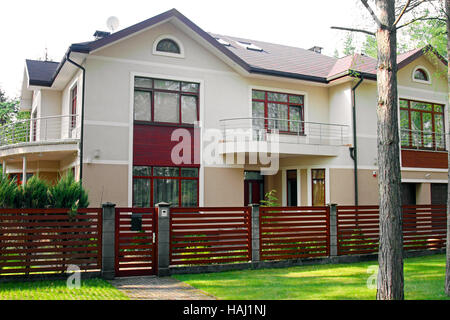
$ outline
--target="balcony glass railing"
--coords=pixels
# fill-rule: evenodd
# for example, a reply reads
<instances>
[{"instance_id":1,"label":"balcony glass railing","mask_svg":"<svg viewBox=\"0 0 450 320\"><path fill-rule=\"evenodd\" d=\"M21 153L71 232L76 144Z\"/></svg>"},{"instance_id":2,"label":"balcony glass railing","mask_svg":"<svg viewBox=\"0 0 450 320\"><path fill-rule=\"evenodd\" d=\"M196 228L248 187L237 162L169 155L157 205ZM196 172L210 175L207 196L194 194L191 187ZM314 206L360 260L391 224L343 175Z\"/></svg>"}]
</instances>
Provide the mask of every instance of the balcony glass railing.
<instances>
[{"instance_id":1,"label":"balcony glass railing","mask_svg":"<svg viewBox=\"0 0 450 320\"><path fill-rule=\"evenodd\" d=\"M20 143L57 141L71 139L78 139L80 135L79 115L63 115L61 116L54 116L38 118L27 119L4 125L0 127L0 146L12 145Z\"/></svg>"},{"instance_id":2,"label":"balcony glass railing","mask_svg":"<svg viewBox=\"0 0 450 320\"><path fill-rule=\"evenodd\" d=\"M314 122L309 122L293 120L270 118L249 117L247 118L240 118L224 119L220 121L221 127L225 142L234 140L238 137L244 135L246 139L257 141L267 141L269 136L275 132L278 132L280 136L280 142L285 143L310 144L321 145L331 145L340 146L349 144L348 126L344 125Z\"/></svg>"},{"instance_id":3,"label":"balcony glass railing","mask_svg":"<svg viewBox=\"0 0 450 320\"><path fill-rule=\"evenodd\" d=\"M445 133L434 132L430 131L424 131L405 129L400 129L400 136L401 144L402 148L407 149L431 150L436 151L446 151L446 137Z\"/></svg>"}]
</instances>

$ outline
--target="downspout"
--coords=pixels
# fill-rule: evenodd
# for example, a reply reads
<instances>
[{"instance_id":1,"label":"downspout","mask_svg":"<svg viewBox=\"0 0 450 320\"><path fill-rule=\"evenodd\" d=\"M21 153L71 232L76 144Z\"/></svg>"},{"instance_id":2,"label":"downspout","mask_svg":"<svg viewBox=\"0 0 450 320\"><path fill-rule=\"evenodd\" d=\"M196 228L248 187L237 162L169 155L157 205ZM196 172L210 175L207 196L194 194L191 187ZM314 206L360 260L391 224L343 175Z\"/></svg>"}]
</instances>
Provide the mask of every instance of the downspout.
<instances>
[{"instance_id":1,"label":"downspout","mask_svg":"<svg viewBox=\"0 0 450 320\"><path fill-rule=\"evenodd\" d=\"M363 76L361 75L359 80L356 85L352 87L352 93L351 98L352 110L353 132L353 147L350 147L350 155L354 162L354 188L355 206L358 206L359 201L358 196L358 172L357 149L357 141L356 118L356 98L355 94L356 90L363 81Z\"/></svg>"},{"instance_id":2,"label":"downspout","mask_svg":"<svg viewBox=\"0 0 450 320\"><path fill-rule=\"evenodd\" d=\"M66 55L66 60L77 67L82 70L82 94L81 115L81 122L80 143L80 163L79 180L82 187L83 169L83 153L84 131L84 108L85 102L84 104L85 98L85 68L74 61L70 59L70 53L73 51L69 50Z\"/></svg>"}]
</instances>

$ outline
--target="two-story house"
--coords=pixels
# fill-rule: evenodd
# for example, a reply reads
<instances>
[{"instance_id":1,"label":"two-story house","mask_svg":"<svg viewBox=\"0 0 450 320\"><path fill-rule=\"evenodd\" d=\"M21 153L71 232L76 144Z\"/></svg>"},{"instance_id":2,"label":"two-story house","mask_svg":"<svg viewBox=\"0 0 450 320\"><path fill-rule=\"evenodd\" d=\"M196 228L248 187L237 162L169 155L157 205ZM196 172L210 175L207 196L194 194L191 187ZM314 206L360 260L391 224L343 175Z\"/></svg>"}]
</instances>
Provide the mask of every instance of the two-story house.
<instances>
[{"instance_id":1,"label":"two-story house","mask_svg":"<svg viewBox=\"0 0 450 320\"><path fill-rule=\"evenodd\" d=\"M174 9L114 33L96 32L94 40L70 45L61 62L26 60L20 108L31 111L31 119L18 129L13 126L1 128L0 155L4 172L25 180L34 173L52 182L71 169L88 191L91 205L96 207L107 200L121 206L152 206L161 201L183 206L240 206L261 201L267 191L276 190L281 205L323 205L327 203L350 204L378 204L376 126L376 59L357 54L338 59L324 55L319 47L304 49L245 39L208 33ZM447 147L445 139L448 107L446 76L447 61L436 54L417 49L398 56L399 119L401 142L402 195L405 203L435 203L445 201L447 184ZM269 166L257 153L267 146L271 156L276 156L278 170L272 174L261 174L261 168ZM191 137L186 148L180 151L181 136L187 133ZM237 132L250 143L239 145L231 137ZM213 153L208 142L219 133L218 147Z\"/></svg>"}]
</instances>

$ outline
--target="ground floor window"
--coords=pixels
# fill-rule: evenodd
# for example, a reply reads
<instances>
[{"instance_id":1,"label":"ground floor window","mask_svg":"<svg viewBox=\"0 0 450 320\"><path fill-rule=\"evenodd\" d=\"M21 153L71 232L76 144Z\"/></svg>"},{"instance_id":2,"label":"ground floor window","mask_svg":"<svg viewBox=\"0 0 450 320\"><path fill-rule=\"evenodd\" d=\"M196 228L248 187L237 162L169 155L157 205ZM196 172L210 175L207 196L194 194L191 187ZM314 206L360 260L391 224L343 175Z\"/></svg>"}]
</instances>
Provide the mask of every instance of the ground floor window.
<instances>
[{"instance_id":1,"label":"ground floor window","mask_svg":"<svg viewBox=\"0 0 450 320\"><path fill-rule=\"evenodd\" d=\"M22 185L23 180L22 178L23 174L21 173L13 173L9 174L9 176L10 180L15 179L17 185ZM32 173L27 173L27 182L34 174Z\"/></svg>"},{"instance_id":2,"label":"ground floor window","mask_svg":"<svg viewBox=\"0 0 450 320\"><path fill-rule=\"evenodd\" d=\"M325 169L312 169L311 171L312 185L312 205L315 206L325 206Z\"/></svg>"},{"instance_id":3,"label":"ground floor window","mask_svg":"<svg viewBox=\"0 0 450 320\"><path fill-rule=\"evenodd\" d=\"M198 168L166 167L133 166L133 207L152 207L160 202L165 202L170 203L174 206L189 207L194 207L198 206Z\"/></svg>"}]
</instances>

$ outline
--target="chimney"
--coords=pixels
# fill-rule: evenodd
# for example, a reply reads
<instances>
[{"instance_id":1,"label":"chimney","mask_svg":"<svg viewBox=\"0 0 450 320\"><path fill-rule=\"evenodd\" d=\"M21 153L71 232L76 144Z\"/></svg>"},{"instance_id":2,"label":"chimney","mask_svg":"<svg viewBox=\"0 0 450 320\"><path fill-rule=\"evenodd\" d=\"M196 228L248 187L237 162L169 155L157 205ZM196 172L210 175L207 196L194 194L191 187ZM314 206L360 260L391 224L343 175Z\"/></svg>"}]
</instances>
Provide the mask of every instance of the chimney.
<instances>
[{"instance_id":1,"label":"chimney","mask_svg":"<svg viewBox=\"0 0 450 320\"><path fill-rule=\"evenodd\" d=\"M307 50L309 50L314 52L317 53L321 54L321 52L323 48L318 46L314 46L311 48Z\"/></svg>"},{"instance_id":2,"label":"chimney","mask_svg":"<svg viewBox=\"0 0 450 320\"><path fill-rule=\"evenodd\" d=\"M98 40L110 35L111 33L109 32L96 30L93 36L95 37L95 40Z\"/></svg>"}]
</instances>

